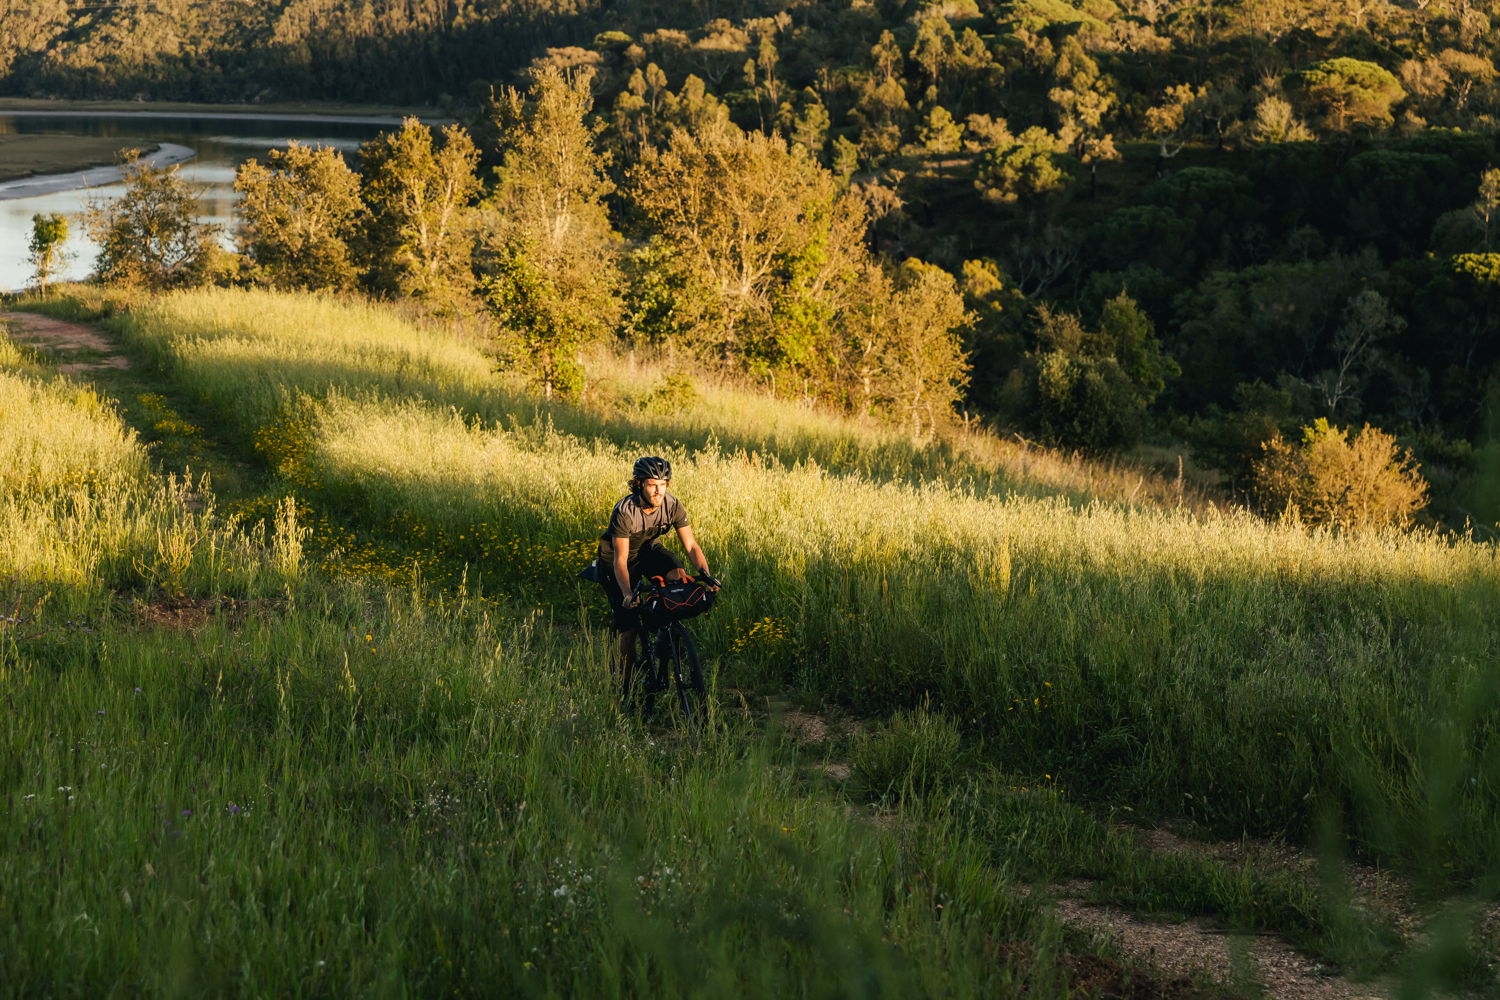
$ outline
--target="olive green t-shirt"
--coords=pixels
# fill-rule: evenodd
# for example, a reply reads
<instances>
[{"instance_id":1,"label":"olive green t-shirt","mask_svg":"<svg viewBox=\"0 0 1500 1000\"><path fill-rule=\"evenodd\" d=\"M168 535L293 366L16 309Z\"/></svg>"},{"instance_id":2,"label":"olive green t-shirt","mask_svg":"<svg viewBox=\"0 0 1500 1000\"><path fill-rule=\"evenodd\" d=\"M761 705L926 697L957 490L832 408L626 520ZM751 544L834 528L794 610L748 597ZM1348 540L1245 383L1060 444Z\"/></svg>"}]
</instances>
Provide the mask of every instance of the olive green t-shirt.
<instances>
[{"instance_id":1,"label":"olive green t-shirt","mask_svg":"<svg viewBox=\"0 0 1500 1000\"><path fill-rule=\"evenodd\" d=\"M621 499L613 508L607 528L601 536L598 557L601 564L610 565L614 558L614 538L629 538L629 551L628 562L634 563L646 547L657 543L657 539L678 528L688 526L689 522L685 507L671 493L664 494L656 507L649 510L642 507L636 494L632 493Z\"/></svg>"}]
</instances>

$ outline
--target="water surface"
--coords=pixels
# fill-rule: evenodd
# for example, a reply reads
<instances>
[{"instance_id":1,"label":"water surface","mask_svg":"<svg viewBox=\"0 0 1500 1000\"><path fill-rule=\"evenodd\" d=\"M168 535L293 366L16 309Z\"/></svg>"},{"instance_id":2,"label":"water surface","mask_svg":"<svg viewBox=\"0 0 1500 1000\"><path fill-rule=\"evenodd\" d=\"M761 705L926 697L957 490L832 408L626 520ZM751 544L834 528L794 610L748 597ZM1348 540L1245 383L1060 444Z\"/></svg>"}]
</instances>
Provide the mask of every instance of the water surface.
<instances>
[{"instance_id":1,"label":"water surface","mask_svg":"<svg viewBox=\"0 0 1500 1000\"><path fill-rule=\"evenodd\" d=\"M271 148L284 148L291 141L337 148L348 154L369 138L399 125L399 119L233 114L210 116L194 113L0 112L0 134L59 134L118 137L121 148L168 143L186 147L194 154L181 168L181 176L203 189L202 219L223 226L226 245L230 243L229 227L236 198L231 186L236 168L248 158L263 159ZM34 213L62 213L70 216L71 232L65 250L69 258L57 279L78 280L92 274L97 246L86 236L80 215L89 205L120 197L125 185L117 181L100 184L96 173L87 186L20 197L0 198L0 290L16 290L32 282L32 268L26 257Z\"/></svg>"}]
</instances>

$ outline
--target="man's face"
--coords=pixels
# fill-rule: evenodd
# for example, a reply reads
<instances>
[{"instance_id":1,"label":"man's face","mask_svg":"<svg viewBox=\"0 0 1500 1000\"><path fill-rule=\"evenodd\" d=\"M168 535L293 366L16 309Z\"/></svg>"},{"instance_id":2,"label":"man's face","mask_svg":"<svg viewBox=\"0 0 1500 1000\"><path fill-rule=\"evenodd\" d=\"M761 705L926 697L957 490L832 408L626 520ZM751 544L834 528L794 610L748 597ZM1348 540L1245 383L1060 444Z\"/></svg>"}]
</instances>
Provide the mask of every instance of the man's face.
<instances>
[{"instance_id":1,"label":"man's face","mask_svg":"<svg viewBox=\"0 0 1500 1000\"><path fill-rule=\"evenodd\" d=\"M658 507L670 481L666 479L642 479L641 486L641 493L647 509Z\"/></svg>"}]
</instances>

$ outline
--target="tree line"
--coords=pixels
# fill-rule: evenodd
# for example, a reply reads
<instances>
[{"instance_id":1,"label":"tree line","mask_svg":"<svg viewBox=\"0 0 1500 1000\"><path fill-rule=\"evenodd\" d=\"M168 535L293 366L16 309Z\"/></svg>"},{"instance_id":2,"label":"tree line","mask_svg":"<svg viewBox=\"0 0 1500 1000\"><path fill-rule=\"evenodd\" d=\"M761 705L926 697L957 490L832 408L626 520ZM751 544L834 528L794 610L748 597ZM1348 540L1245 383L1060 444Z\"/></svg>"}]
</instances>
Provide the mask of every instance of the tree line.
<instances>
[{"instance_id":1,"label":"tree line","mask_svg":"<svg viewBox=\"0 0 1500 1000\"><path fill-rule=\"evenodd\" d=\"M436 314L487 317L501 338L503 360L549 395L574 396L583 389L579 353L586 345L611 339L759 381L770 389L893 422L920 437L949 421L968 377L960 329L968 317L954 276L912 257L897 264L868 250L868 209L862 196L798 147L717 116L672 132L614 183L605 168L587 77L541 67L527 90L505 89L493 95L480 126L433 128L414 118L363 145L353 166L336 149L293 144L238 169L238 253L225 253L193 211L192 192L173 169L129 161L126 197L94 209L87 220L101 248L96 267L102 281L159 289L212 281L412 299Z\"/></svg>"},{"instance_id":2,"label":"tree line","mask_svg":"<svg viewBox=\"0 0 1500 1000\"><path fill-rule=\"evenodd\" d=\"M1292 4L1279 0L1030 0L941 3L612 5L608 10L405 4L265 4L222 61L200 43L200 68L257 65L245 79L266 78L262 38L313 38L346 54L313 59L322 72L343 71L397 38L421 39L448 75L413 85L477 101L471 127L486 222L469 253L482 301L510 326L549 331L540 345L615 331L749 371L767 384L876 413L897 410L873 371L896 364L889 345L859 344L859 316L875 316L857 297L875 287L891 301L946 272L963 296L957 325L970 373L960 404L1012 429L1068 447L1108 452L1152 437L1186 442L1245 496L1273 437L1297 442L1323 418L1336 428L1388 427L1422 462L1448 515L1487 518L1480 493L1500 350L1496 313L1497 81L1494 59L1496 4L1460 0ZM590 102L595 203L617 236L607 269L568 265L555 235L518 234L494 203L495 177L525 173L503 105L520 66L570 79ZM471 59L462 39L479 39L504 16L531 26ZM360 96L368 91L307 85L291 71L279 77L285 96ZM391 265L369 263L360 281L389 295L400 289ZM715 214L762 220L765 231L737 234L705 221ZM220 96L187 73L182 96ZM577 295L591 308L548 310L547 301ZM735 240L765 252L725 264ZM783 176L756 190L758 164ZM548 379L567 384L567 349ZM608 293L582 280L600 273L614 283ZM683 183L716 173L734 186Z\"/></svg>"}]
</instances>

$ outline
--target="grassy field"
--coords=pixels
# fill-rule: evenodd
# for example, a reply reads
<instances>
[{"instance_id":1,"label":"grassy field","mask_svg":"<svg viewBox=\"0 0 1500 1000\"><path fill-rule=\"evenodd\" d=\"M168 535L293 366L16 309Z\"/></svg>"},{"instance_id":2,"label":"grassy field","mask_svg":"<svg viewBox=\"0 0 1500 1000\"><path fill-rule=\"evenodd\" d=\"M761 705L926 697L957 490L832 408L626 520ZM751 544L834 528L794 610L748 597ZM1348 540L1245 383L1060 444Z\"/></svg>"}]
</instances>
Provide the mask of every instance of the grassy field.
<instances>
[{"instance_id":1,"label":"grassy field","mask_svg":"<svg viewBox=\"0 0 1500 1000\"><path fill-rule=\"evenodd\" d=\"M1434 535L1339 537L1220 511L1125 470L1102 470L981 437L924 443L700 382L691 390L643 368L641 407L626 376L583 408L540 402L494 373L480 346L360 303L252 293L192 292L135 305L109 320L135 359L162 381L154 408L200 407L202 440L264 471L236 497L160 478L112 410L11 351L0 391L48 401L46 433L13 423L15 487L4 499L0 668L17 722L0 758L15 819L1 823L0 901L17 914L0 948L31 992L215 990L219 992L457 992L739 994L1164 995L1162 981L1134 994L1081 981L1078 957L1098 949L1061 928L1046 906L1046 885L1087 877L1103 898L1148 914L1204 914L1245 932L1270 930L1354 974L1396 977L1419 996L1439 985L1492 988L1482 916L1500 874L1495 602L1500 581L1495 549ZM714 614L696 623L721 706L703 740L639 728L613 711L603 663L602 601L574 581L635 454L668 453L700 539L728 586ZM1321 879L1153 851L1118 820L1190 824L1204 835L1270 837L1329 858ZM1336 862L1349 854L1403 871L1423 900L1418 933L1354 901ZM806 746L766 723L766 694L864 719L856 734ZM1228 975L1193 995L1251 989ZM159 626L202 611L198 628Z\"/></svg>"},{"instance_id":2,"label":"grassy field","mask_svg":"<svg viewBox=\"0 0 1500 1000\"><path fill-rule=\"evenodd\" d=\"M116 138L36 134L0 135L0 182L36 175L69 172L95 166L106 166L115 163L120 141Z\"/></svg>"}]
</instances>

